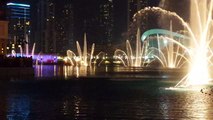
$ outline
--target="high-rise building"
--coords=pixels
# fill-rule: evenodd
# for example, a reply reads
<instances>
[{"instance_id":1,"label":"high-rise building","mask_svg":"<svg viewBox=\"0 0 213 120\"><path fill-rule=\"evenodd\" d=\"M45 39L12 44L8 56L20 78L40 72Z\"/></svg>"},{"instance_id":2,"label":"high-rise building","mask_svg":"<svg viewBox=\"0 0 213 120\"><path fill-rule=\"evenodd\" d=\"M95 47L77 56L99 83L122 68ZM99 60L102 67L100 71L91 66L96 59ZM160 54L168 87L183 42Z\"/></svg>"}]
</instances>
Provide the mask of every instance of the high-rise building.
<instances>
[{"instance_id":1,"label":"high-rise building","mask_svg":"<svg viewBox=\"0 0 213 120\"><path fill-rule=\"evenodd\" d=\"M113 39L114 22L114 15L113 13L114 9L113 0L105 0L103 1L102 1L99 8L100 8L100 14L99 12L100 17L99 19L100 25L101 39L100 37L101 43L102 45L106 45L106 47L108 47L112 45Z\"/></svg>"},{"instance_id":2,"label":"high-rise building","mask_svg":"<svg viewBox=\"0 0 213 120\"><path fill-rule=\"evenodd\" d=\"M148 0L128 0L128 6L127 21L127 28L129 26L132 20L132 18L136 12L142 9L148 5Z\"/></svg>"},{"instance_id":3,"label":"high-rise building","mask_svg":"<svg viewBox=\"0 0 213 120\"><path fill-rule=\"evenodd\" d=\"M72 5L70 1L66 1L62 2L54 0L40 0L35 2L36 4L34 12L35 16L34 17L36 18L32 20L33 24L33 29L34 37L33 37L36 44L36 52L49 53L58 53L62 54L66 53L66 49L67 50L74 46L73 33L73 23L74 25L73 16L73 9Z\"/></svg>"},{"instance_id":4,"label":"high-rise building","mask_svg":"<svg viewBox=\"0 0 213 120\"><path fill-rule=\"evenodd\" d=\"M26 37L27 35L30 36L30 27L31 29L30 22L30 5L28 4L18 3L12 2L10 2L6 4L7 6L7 19L9 23L8 30L10 44L20 45L25 46L23 45L29 44L27 40L26 42Z\"/></svg>"},{"instance_id":5,"label":"high-rise building","mask_svg":"<svg viewBox=\"0 0 213 120\"><path fill-rule=\"evenodd\" d=\"M51 53L56 53L56 41L55 24L56 23L55 16L55 4L53 0L39 0L36 5L36 12L33 21L34 21L34 25L32 25L36 28L32 29L35 31L33 31L35 35L34 36L34 41L36 44L36 52Z\"/></svg>"},{"instance_id":6,"label":"high-rise building","mask_svg":"<svg viewBox=\"0 0 213 120\"><path fill-rule=\"evenodd\" d=\"M72 48L75 47L75 43L73 37L73 28L74 24L73 15L73 8L71 3L63 3L65 4L61 4L57 9L56 14L55 18L56 17L57 24L56 25L56 39L57 43L56 47L57 49L57 53L65 54L67 50Z\"/></svg>"}]
</instances>

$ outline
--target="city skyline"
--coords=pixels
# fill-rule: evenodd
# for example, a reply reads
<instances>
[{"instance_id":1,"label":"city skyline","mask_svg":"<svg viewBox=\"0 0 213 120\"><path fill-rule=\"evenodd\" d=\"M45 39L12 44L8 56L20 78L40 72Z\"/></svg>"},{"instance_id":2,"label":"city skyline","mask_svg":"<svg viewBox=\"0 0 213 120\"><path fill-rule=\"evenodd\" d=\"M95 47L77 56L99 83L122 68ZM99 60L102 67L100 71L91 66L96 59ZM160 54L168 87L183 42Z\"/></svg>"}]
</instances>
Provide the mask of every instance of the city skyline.
<instances>
[{"instance_id":1,"label":"city skyline","mask_svg":"<svg viewBox=\"0 0 213 120\"><path fill-rule=\"evenodd\" d=\"M185 119L194 120L209 120L213 119L213 47L213 0L0 0L0 103L0 120L104 120L141 120L145 119L156 120Z\"/></svg>"},{"instance_id":2,"label":"city skyline","mask_svg":"<svg viewBox=\"0 0 213 120\"><path fill-rule=\"evenodd\" d=\"M87 36L89 44L93 43L97 43L97 49L104 50L109 47L113 44L117 44L125 38L125 32L127 32L128 26L131 20L132 13L149 5L158 5L158 1L151 2L145 1L143 3L138 0L137 1L129 0L124 1L122 0L107 0L103 1L93 0L89 1L83 0L79 1L75 0L71 1L65 1L53 0L49 1L45 0L39 1L33 0L29 1L21 0L23 1L11 0L12 2L27 3L31 5L31 13L32 17L30 22L31 28L30 41L31 47L34 42L37 43L36 51L46 53L65 53L66 49L70 49L75 47L75 41L82 43L83 39L83 34L87 32ZM135 5L140 3L139 7L135 10L130 14L128 9L130 9L129 4L130 1ZM63 12L68 10L70 12L69 17L63 16ZM46 4L52 4L53 7L51 8L47 6L45 7ZM70 5L70 7L66 7L66 3ZM46 11L42 13L42 11ZM101 46L107 47L105 48ZM40 11L40 13L37 12Z\"/></svg>"}]
</instances>

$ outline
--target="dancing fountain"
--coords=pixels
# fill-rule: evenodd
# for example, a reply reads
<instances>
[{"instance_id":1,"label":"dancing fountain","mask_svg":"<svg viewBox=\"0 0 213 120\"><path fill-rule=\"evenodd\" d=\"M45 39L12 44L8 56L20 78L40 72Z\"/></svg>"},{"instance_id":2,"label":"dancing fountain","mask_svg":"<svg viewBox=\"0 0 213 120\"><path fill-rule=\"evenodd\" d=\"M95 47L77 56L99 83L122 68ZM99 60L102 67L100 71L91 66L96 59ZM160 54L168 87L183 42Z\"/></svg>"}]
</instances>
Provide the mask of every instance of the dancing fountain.
<instances>
[{"instance_id":1,"label":"dancing fountain","mask_svg":"<svg viewBox=\"0 0 213 120\"><path fill-rule=\"evenodd\" d=\"M21 45L18 45L18 47L20 51L20 56L23 57L30 57L34 58L35 45L36 45L34 42L31 52L31 54L29 54L29 43L28 45L29 39L27 34L25 37L26 44L25 45L25 49L23 49ZM14 50L11 50L11 55L15 57L17 54L18 53ZM16 41L16 37L14 37L14 41ZM13 43L13 48L15 48L15 46ZM25 55L24 53L25 51Z\"/></svg>"},{"instance_id":2,"label":"dancing fountain","mask_svg":"<svg viewBox=\"0 0 213 120\"><path fill-rule=\"evenodd\" d=\"M67 50L67 57L71 64L71 65L82 66L91 66L94 52L95 46L94 42L93 44L92 44L90 56L88 57L87 43L86 32L84 35L84 40L83 53L82 50L78 41L76 42L77 48L78 56L72 51L71 50Z\"/></svg>"},{"instance_id":3,"label":"dancing fountain","mask_svg":"<svg viewBox=\"0 0 213 120\"><path fill-rule=\"evenodd\" d=\"M191 3L191 12L190 23L185 22L181 17L174 12L171 12L158 7L148 7L144 9L139 11L135 14L133 18L133 22L138 23L139 18L143 16L147 12L152 12L158 14L166 15L170 17L170 18L174 18L178 20L188 34L181 37L177 39L172 31L172 27L170 27L170 31L166 31L169 34L155 33L155 40L157 44L157 47L150 46L150 37L143 34L142 36L143 46L141 50L141 44L142 43L138 42L139 38L139 34L137 32L136 52L134 57L128 39L126 43L127 47L127 53L121 50L115 50L115 56L122 61L125 66L135 67L134 66L140 67L144 67L142 61L146 60L149 55L154 59L150 63L157 60L161 63L163 67L170 68L181 68L185 66L189 66L189 70L187 74L178 83L175 87L185 87L201 85L209 83L211 79L209 69L212 64L211 59L212 61L213 54L212 47L211 49L213 36L211 32L212 28L212 18L213 0L203 0L202 2L198 0L192 0ZM188 40L189 44L185 44L184 40ZM161 43L164 43L162 48ZM122 59L121 55L125 56Z\"/></svg>"},{"instance_id":4,"label":"dancing fountain","mask_svg":"<svg viewBox=\"0 0 213 120\"><path fill-rule=\"evenodd\" d=\"M73 51L69 50L67 50L67 58L71 65L74 66L83 66L87 67L88 66L92 66L92 63L96 64L97 63L97 59L101 58L105 58L105 53L103 52L99 52L95 57L94 54L95 44L93 43L92 45L90 54L88 54L88 50L86 33L84 34L84 38L83 53L81 47L78 41L76 42L77 50L78 55L76 55ZM102 59L98 65L100 65L103 61L103 59Z\"/></svg>"},{"instance_id":5,"label":"dancing fountain","mask_svg":"<svg viewBox=\"0 0 213 120\"><path fill-rule=\"evenodd\" d=\"M92 45L90 54L88 54L88 50L86 32L84 35L84 39L83 43L84 43L83 47L83 51L78 41L76 42L77 50L78 55L76 55L73 51L69 50L67 50L67 61L66 59L64 60L68 62L72 65L70 66L65 66L64 69L65 73L65 77L72 76L72 75L76 75L76 77L82 76L93 75L95 74L95 66L93 66L97 63L97 60L102 58L102 60L97 64L100 65L102 63L105 57L105 53L103 52L99 52L95 57L94 54L95 44L93 43ZM88 68L89 66L89 70ZM94 65L93 64L94 62Z\"/></svg>"},{"instance_id":6,"label":"dancing fountain","mask_svg":"<svg viewBox=\"0 0 213 120\"><path fill-rule=\"evenodd\" d=\"M191 9L190 23L188 27L188 24L184 22L183 24L185 25L187 29L190 33L190 37L192 38L190 46L191 46L190 52L191 62L189 70L189 72L186 76L186 77L181 80L176 86L176 87L181 86L188 86L193 85L208 84L211 79L209 71L209 69L212 64L211 60L212 60L213 55L212 46L211 48L212 44L213 35L211 31L212 29L212 16L213 4L213 0L203 0L201 1L197 0L193 0L190 5Z\"/></svg>"},{"instance_id":7,"label":"dancing fountain","mask_svg":"<svg viewBox=\"0 0 213 120\"><path fill-rule=\"evenodd\" d=\"M133 53L132 49L133 50L129 41L128 39L126 42L126 52L120 49L115 50L114 54L114 58L117 59L119 59L123 64L123 65L127 67L127 66L132 67L139 67L144 66L144 60L143 62L142 57L144 52L141 46L142 44L141 45L140 33L140 29L138 29L137 31L136 40L136 44L135 42L136 47L135 50L135 54L133 54Z\"/></svg>"},{"instance_id":8,"label":"dancing fountain","mask_svg":"<svg viewBox=\"0 0 213 120\"><path fill-rule=\"evenodd\" d=\"M213 37L211 33L212 21L212 13L213 1L206 0L202 1L194 0L195 1L191 1L191 19L190 24L186 23L183 19L176 14L177 13L170 12L170 14L172 14L178 18L189 33L190 41L190 45L191 46L187 47L174 39L170 37L164 36L163 38L168 40L179 46L185 50L187 52L188 56L189 70L188 74L184 77L180 81L175 87L187 87L196 85L200 85L207 84L211 80L209 72L209 68L212 64L211 60L213 55L212 49L211 46L211 41ZM164 12L166 11L159 8L157 9L161 11Z\"/></svg>"},{"instance_id":9,"label":"dancing fountain","mask_svg":"<svg viewBox=\"0 0 213 120\"><path fill-rule=\"evenodd\" d=\"M128 39L126 42L126 52L120 49L117 49L114 54L115 58L120 60L123 64L124 66L135 67L145 67L152 66L152 64L154 64L159 63L162 68L181 68L189 61L187 57L187 52L186 52L182 50L186 48L186 46L182 45L180 45L180 43L184 43L183 40L188 39L189 39L189 37L176 33L172 31L172 22L170 19L170 30L160 29L151 29L143 33L141 37L140 33L140 29L137 30L136 41L135 46L136 46L135 50L135 54L133 54L133 50ZM134 15L133 19L133 23L137 24L132 26L135 28L139 22L143 22L144 21L140 19L148 13L164 15L169 16L176 19L177 15L176 14L159 8L157 7L146 7L146 8L139 11ZM171 38L175 38L176 39L172 41L165 38L165 34ZM177 41L179 41L178 45L177 45L173 43ZM153 47L153 40L155 45ZM143 44L141 42L142 40ZM155 35L157 36L152 36Z\"/></svg>"}]
</instances>

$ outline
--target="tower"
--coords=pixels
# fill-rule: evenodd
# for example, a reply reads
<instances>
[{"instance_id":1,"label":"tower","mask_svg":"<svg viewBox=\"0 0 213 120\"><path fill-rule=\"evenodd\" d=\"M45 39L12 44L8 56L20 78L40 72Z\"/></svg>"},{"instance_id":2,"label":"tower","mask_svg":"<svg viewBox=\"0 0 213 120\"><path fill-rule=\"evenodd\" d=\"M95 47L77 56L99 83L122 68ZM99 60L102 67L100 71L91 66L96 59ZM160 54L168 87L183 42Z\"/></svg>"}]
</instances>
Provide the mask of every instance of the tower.
<instances>
[{"instance_id":1,"label":"tower","mask_svg":"<svg viewBox=\"0 0 213 120\"><path fill-rule=\"evenodd\" d=\"M113 37L114 23L114 19L113 8L114 8L113 4L113 0L104 0L100 5L100 15L99 13L100 17L99 19L100 25L100 29L102 33L101 40L101 44L106 45L106 47L110 47L112 45Z\"/></svg>"},{"instance_id":2,"label":"tower","mask_svg":"<svg viewBox=\"0 0 213 120\"><path fill-rule=\"evenodd\" d=\"M56 16L56 22L57 20L56 29L56 34L57 48L57 52L62 54L67 53L65 52L69 49L72 49L75 45L75 43L73 37L73 28L74 24L73 11L73 7L71 3L69 2L67 3L62 3L56 4L58 5L60 4L60 7L57 7Z\"/></svg>"},{"instance_id":3,"label":"tower","mask_svg":"<svg viewBox=\"0 0 213 120\"><path fill-rule=\"evenodd\" d=\"M50 53L56 53L56 47L55 22L55 3L51 0L41 0L37 2L36 7L36 11L37 9L35 16L36 21L35 22L35 27L34 31L35 33L34 37L37 47L37 52Z\"/></svg>"},{"instance_id":4,"label":"tower","mask_svg":"<svg viewBox=\"0 0 213 120\"><path fill-rule=\"evenodd\" d=\"M12 2L10 2L6 4L7 6L7 19L9 23L8 28L9 40L10 44L14 44L13 46L15 47L20 45L24 47L24 45L28 44L30 44L26 42L26 37L27 35L30 36L30 5L28 4L18 3Z\"/></svg>"}]
</instances>

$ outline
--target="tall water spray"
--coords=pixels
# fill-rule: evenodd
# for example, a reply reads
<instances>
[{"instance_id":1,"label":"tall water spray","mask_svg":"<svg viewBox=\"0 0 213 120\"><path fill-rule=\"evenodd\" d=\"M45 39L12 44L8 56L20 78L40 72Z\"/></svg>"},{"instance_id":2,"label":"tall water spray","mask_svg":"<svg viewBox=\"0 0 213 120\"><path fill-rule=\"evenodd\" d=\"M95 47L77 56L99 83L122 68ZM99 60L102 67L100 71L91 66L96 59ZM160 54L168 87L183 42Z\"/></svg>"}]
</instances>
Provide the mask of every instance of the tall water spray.
<instances>
[{"instance_id":1,"label":"tall water spray","mask_svg":"<svg viewBox=\"0 0 213 120\"><path fill-rule=\"evenodd\" d=\"M186 49L186 47L180 43L179 43L175 40L173 38L178 37L178 40L184 39L184 36L180 34L173 32L172 22L170 19L170 32L169 30L157 29L153 29L146 31L148 34L152 33L150 38L149 35L145 35L146 33L143 33L141 38L140 30L138 28L137 32L136 37L135 49L132 49L132 48L129 41L127 39L126 44L126 52L122 50L118 49L115 52L115 57L119 59L124 65L125 66L136 67L140 67L151 66L160 63L162 67L169 68L178 68L183 67L183 66L188 60L186 57L186 53L182 52L182 49ZM167 19L173 18L174 20L178 21L181 25L185 23L183 19L179 17L176 13L164 10L158 7L146 7L135 14L133 18L133 22L131 26L129 31L135 31L136 26L140 28L144 28L139 26L145 25L144 24L144 22L143 18L147 18L146 16L150 14L152 15L163 16L167 16ZM157 46L152 46L152 42L157 42ZM168 34L167 35L167 39L164 34L165 33L170 33ZM162 21L166 21L163 18ZM156 34L155 38L153 35ZM141 42L143 41L143 45ZM173 46L178 46L176 47ZM142 37L142 41L141 40Z\"/></svg>"},{"instance_id":2,"label":"tall water spray","mask_svg":"<svg viewBox=\"0 0 213 120\"><path fill-rule=\"evenodd\" d=\"M134 48L133 50L132 47L128 39L126 42L126 52L120 49L117 49L114 53L115 58L119 59L123 64L123 65L127 67L127 66L130 67L142 67L144 65L144 61L141 59L143 59L142 57L144 54L144 52L142 48L141 40L141 36L140 29L137 30L135 45L136 46L135 48L135 52L133 52ZM144 45L143 43L143 49L144 47L145 43Z\"/></svg>"},{"instance_id":3,"label":"tall water spray","mask_svg":"<svg viewBox=\"0 0 213 120\"><path fill-rule=\"evenodd\" d=\"M174 18L180 22L187 32L188 33L186 37L190 42L190 46L187 45L180 42L171 36L165 35L158 37L156 37L160 40L168 40L166 41L171 42L173 43L168 45L168 49L169 51L174 50L174 45L179 47L178 48L178 49L182 48L183 53L180 53L176 52L177 55L180 56L185 59L188 63L190 67L189 68L188 74L183 78L180 81L175 87L183 86L186 87L194 85L207 84L211 79L209 71L209 66L213 66L213 63L211 62L213 58L212 43L213 36L212 31L212 18L213 0L191 0L190 11L191 9L190 22L190 23L185 22L181 17L174 12L171 12L158 7L148 7L136 13L133 22L138 23L142 22L141 21L141 17L147 13L149 12L157 14L161 14L164 16L169 16L169 18ZM171 63L175 60L173 54L167 54L169 63ZM165 20L161 19L157 21L163 21ZM161 58L157 56L158 57L160 61L162 59ZM160 52L162 50L156 50ZM172 65L167 64L170 66ZM164 58L166 61L165 57Z\"/></svg>"},{"instance_id":4,"label":"tall water spray","mask_svg":"<svg viewBox=\"0 0 213 120\"><path fill-rule=\"evenodd\" d=\"M25 35L26 44L25 47L26 56L30 55L29 54L29 40L28 35Z\"/></svg>"},{"instance_id":5,"label":"tall water spray","mask_svg":"<svg viewBox=\"0 0 213 120\"><path fill-rule=\"evenodd\" d=\"M195 40L191 42L191 49L193 54L192 59L193 60L191 65L188 79L189 79L188 82L189 85L204 84L208 83L210 80L209 70L208 66L212 64L209 63L211 63L210 61L212 57L212 49L210 44L213 37L211 32L212 26L212 16L213 0L191 0L190 9L190 26L194 36Z\"/></svg>"},{"instance_id":6,"label":"tall water spray","mask_svg":"<svg viewBox=\"0 0 213 120\"><path fill-rule=\"evenodd\" d=\"M188 74L174 87L186 87L190 86L207 84L211 81L211 77L209 72L209 68L213 65L211 61L213 56L212 45L213 34L212 33L212 20L213 0L191 0L190 3L190 22L189 24L187 23L181 18L177 15L177 17L182 23L186 29L189 33L190 40L190 44L189 48L185 48L189 55L190 61L189 60L190 65ZM171 38L166 38L169 40L173 41L173 39Z\"/></svg>"},{"instance_id":7,"label":"tall water spray","mask_svg":"<svg viewBox=\"0 0 213 120\"><path fill-rule=\"evenodd\" d=\"M87 42L86 32L84 35L84 39L83 44L84 42L83 49L83 53L81 47L78 41L76 41L77 51L78 55L76 55L73 51L69 50L67 50L67 57L69 61L71 64L72 65L77 65L84 66L88 67L86 66L91 66L94 52L95 46L95 45L93 42L91 49L91 53L88 55L90 55L88 58Z\"/></svg>"},{"instance_id":8,"label":"tall water spray","mask_svg":"<svg viewBox=\"0 0 213 120\"><path fill-rule=\"evenodd\" d=\"M34 57L34 55L36 43L34 43L33 46L31 53L31 56Z\"/></svg>"},{"instance_id":9,"label":"tall water spray","mask_svg":"<svg viewBox=\"0 0 213 120\"><path fill-rule=\"evenodd\" d=\"M137 30L136 41L136 51L135 49L136 53L135 58L135 62L134 66L138 67L141 66L142 55L141 52L141 38L140 34L141 36L140 29Z\"/></svg>"}]
</instances>

